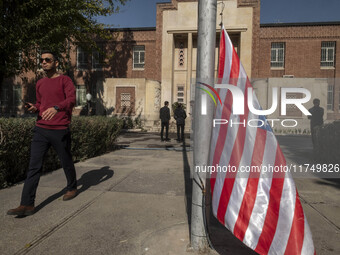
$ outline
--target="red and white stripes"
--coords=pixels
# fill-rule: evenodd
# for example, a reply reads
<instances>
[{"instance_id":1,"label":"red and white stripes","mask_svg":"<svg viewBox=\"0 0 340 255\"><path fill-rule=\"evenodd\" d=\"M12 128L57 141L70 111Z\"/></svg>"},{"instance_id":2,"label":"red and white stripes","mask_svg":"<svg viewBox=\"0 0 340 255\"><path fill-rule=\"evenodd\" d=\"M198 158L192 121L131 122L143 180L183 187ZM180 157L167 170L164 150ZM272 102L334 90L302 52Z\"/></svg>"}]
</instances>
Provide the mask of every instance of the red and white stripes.
<instances>
[{"instance_id":1,"label":"red and white stripes","mask_svg":"<svg viewBox=\"0 0 340 255\"><path fill-rule=\"evenodd\" d=\"M314 248L311 233L300 202L294 182L290 175L286 173L266 173L262 171L258 173L247 173L233 172L226 172L220 171L211 174L212 209L215 216L223 224L238 238L251 248L260 254L314 254ZM213 130L210 151L210 166L232 166L238 169L243 166L256 166L260 168L264 166L278 166L286 164L283 154L270 128L251 127L247 125L240 124L235 126L223 125L217 125ZM251 86L246 73L233 47L229 37L223 27L221 35L218 77L221 83L232 84L239 87L244 92L246 104L248 90ZM232 115L232 108L233 98L231 92L226 89L219 89L219 94L222 100L223 106L216 109L214 119L225 119L234 123L246 123L251 119L257 119L261 117L250 112L245 104L245 115ZM252 100L255 108L259 109L259 104L255 95Z\"/></svg>"}]
</instances>

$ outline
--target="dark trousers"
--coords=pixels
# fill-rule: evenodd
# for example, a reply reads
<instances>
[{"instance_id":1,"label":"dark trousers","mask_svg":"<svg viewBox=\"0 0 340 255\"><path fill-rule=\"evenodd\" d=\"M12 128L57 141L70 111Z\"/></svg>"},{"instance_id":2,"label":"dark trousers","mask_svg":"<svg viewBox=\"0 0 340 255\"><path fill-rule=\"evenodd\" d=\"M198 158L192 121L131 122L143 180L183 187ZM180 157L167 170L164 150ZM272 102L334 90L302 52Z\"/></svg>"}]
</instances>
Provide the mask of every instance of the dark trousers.
<instances>
[{"instance_id":1,"label":"dark trousers","mask_svg":"<svg viewBox=\"0 0 340 255\"><path fill-rule=\"evenodd\" d=\"M183 142L184 138L184 124L183 124L178 125L177 123L177 140L182 140Z\"/></svg>"},{"instance_id":2,"label":"dark trousers","mask_svg":"<svg viewBox=\"0 0 340 255\"><path fill-rule=\"evenodd\" d=\"M67 190L73 190L77 188L76 174L74 164L72 159L71 150L71 134L69 129L57 130L43 129L45 128L35 127L34 129L34 133L31 145L31 151L29 167L23 189L21 199L21 205L34 205L36 194L36 192L42 171L43 159L51 145L55 149L58 155L65 173L67 181Z\"/></svg>"},{"instance_id":3,"label":"dark trousers","mask_svg":"<svg viewBox=\"0 0 340 255\"><path fill-rule=\"evenodd\" d=\"M161 122L161 140L164 140L163 136L164 130L164 126L166 131L165 134L166 132L166 138L164 139L168 139L168 132L169 126L169 122Z\"/></svg>"}]
</instances>

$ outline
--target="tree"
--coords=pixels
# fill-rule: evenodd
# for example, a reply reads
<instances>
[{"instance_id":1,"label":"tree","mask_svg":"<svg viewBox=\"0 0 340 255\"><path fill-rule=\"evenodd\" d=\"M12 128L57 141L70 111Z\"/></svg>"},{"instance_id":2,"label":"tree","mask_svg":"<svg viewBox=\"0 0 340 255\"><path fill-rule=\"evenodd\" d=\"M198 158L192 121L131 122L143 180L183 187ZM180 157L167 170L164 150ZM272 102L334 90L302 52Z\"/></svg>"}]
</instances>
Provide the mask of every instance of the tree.
<instances>
[{"instance_id":1,"label":"tree","mask_svg":"<svg viewBox=\"0 0 340 255\"><path fill-rule=\"evenodd\" d=\"M109 40L113 36L105 27L105 25L96 21L96 16L107 16L115 13L119 11L119 4L124 5L127 0L1 0L0 7L0 87L5 77L6 78L22 72L36 69L36 60L39 49L49 49L63 54L68 59L68 49L70 44L80 45L85 48L97 47L96 42L99 39Z\"/></svg>"}]
</instances>

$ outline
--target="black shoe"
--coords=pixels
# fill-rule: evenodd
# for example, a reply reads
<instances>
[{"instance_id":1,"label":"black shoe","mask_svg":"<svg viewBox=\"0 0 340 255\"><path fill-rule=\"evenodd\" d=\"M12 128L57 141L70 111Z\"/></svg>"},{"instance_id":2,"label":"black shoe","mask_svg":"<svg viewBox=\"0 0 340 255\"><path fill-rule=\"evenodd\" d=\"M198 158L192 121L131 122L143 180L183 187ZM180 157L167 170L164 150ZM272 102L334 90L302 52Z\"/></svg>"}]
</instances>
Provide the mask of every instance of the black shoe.
<instances>
[{"instance_id":1,"label":"black shoe","mask_svg":"<svg viewBox=\"0 0 340 255\"><path fill-rule=\"evenodd\" d=\"M166 138L165 141L170 141L172 139Z\"/></svg>"}]
</instances>

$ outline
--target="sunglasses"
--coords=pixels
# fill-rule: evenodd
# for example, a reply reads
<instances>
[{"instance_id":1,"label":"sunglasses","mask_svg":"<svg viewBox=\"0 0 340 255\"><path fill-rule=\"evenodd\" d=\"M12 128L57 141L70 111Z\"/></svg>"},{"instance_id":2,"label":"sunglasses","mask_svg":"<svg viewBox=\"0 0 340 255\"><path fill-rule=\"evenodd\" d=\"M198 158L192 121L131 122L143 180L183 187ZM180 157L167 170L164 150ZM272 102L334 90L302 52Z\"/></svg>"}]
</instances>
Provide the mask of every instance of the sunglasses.
<instances>
[{"instance_id":1,"label":"sunglasses","mask_svg":"<svg viewBox=\"0 0 340 255\"><path fill-rule=\"evenodd\" d=\"M40 58L40 62L43 63L43 61L46 61L46 63L50 63L54 60L50 58Z\"/></svg>"}]
</instances>

